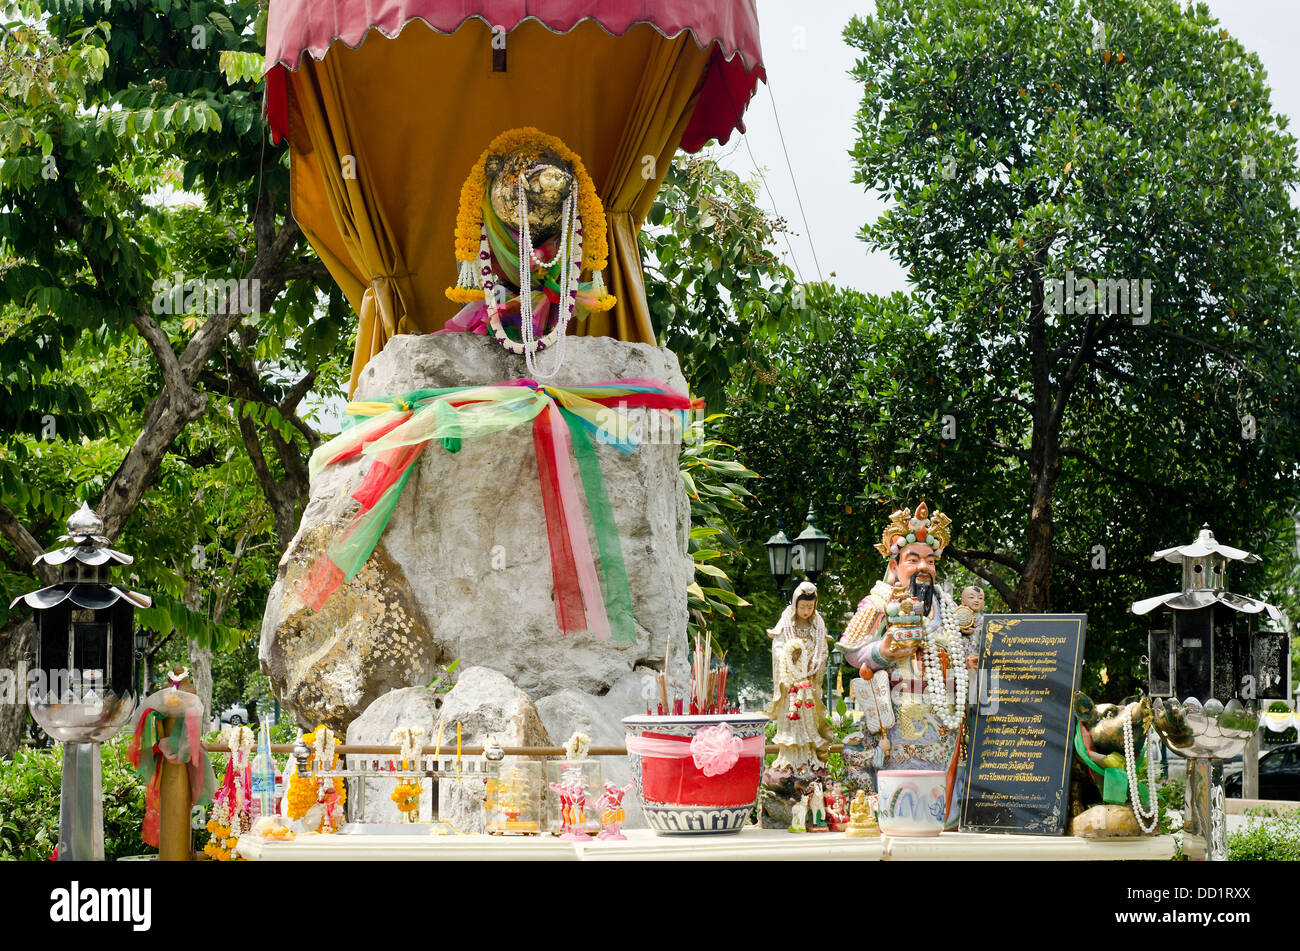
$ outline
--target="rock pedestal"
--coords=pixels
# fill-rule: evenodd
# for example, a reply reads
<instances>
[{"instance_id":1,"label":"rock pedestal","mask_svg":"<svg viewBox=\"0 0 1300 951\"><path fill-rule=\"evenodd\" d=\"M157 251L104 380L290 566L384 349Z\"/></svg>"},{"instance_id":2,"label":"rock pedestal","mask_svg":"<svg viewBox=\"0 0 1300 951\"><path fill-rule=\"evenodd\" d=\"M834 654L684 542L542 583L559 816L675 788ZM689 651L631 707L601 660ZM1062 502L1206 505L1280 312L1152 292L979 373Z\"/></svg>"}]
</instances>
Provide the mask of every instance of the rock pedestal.
<instances>
[{"instance_id":1,"label":"rock pedestal","mask_svg":"<svg viewBox=\"0 0 1300 951\"><path fill-rule=\"evenodd\" d=\"M678 473L679 441L663 414L632 410L648 437L631 456L598 443L596 447L622 545L637 631L636 644L599 643L588 633L565 635L557 628L547 532L530 425L467 440L455 455L435 443L424 451L370 563L335 592L320 612L311 611L298 594L309 567L356 509L350 497L372 461L366 456L326 468L312 484L310 504L280 565L264 617L259 658L278 696L305 728L323 722L341 732L375 700L395 688L427 685L438 665L459 658L462 668L485 667L499 672L534 700L560 695L570 698L550 704L554 711L578 694L598 700L638 666L663 658L669 640L675 657L686 657L686 589L694 571L688 554L689 504ZM524 376L524 362L484 336L460 333L395 337L362 373L355 399L368 400L430 388L486 384ZM684 393L687 386L670 351L601 337L569 338L565 366L551 383L559 385L631 378L655 378Z\"/></svg>"}]
</instances>

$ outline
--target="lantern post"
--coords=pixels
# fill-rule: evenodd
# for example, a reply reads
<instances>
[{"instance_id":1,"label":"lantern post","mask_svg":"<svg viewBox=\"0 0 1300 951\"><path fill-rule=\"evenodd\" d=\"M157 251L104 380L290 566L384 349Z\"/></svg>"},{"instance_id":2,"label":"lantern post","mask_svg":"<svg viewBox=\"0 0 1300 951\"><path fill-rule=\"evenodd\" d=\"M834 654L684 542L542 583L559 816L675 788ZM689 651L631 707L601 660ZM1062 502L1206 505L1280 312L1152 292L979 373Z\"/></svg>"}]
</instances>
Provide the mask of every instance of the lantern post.
<instances>
[{"instance_id":1,"label":"lantern post","mask_svg":"<svg viewBox=\"0 0 1300 951\"><path fill-rule=\"evenodd\" d=\"M1184 849L1191 858L1227 860L1225 793L1223 783L1223 761L1240 754L1255 735L1259 720L1258 702L1286 698L1285 664L1289 664L1289 640L1284 633L1257 631L1259 614L1281 621L1279 609L1263 601L1228 591L1227 573L1230 562L1259 563L1259 556L1218 543L1207 524L1191 544L1155 552L1150 558L1182 565L1182 590L1135 602L1130 609L1137 615L1152 614L1153 625L1148 638L1149 688L1156 727L1169 748L1187 758Z\"/></svg>"},{"instance_id":2,"label":"lantern post","mask_svg":"<svg viewBox=\"0 0 1300 951\"><path fill-rule=\"evenodd\" d=\"M111 564L130 565L134 559L109 547L101 518L84 503L67 521L67 546L39 555L34 564L48 564L60 570L56 584L19 596L10 609L23 602L34 610L37 633L36 664L27 700L33 718L49 736L63 744L58 855L59 860L103 860L101 744L116 735L134 714L140 694L136 678L135 608L149 607L151 598L113 585L109 578Z\"/></svg>"}]
</instances>

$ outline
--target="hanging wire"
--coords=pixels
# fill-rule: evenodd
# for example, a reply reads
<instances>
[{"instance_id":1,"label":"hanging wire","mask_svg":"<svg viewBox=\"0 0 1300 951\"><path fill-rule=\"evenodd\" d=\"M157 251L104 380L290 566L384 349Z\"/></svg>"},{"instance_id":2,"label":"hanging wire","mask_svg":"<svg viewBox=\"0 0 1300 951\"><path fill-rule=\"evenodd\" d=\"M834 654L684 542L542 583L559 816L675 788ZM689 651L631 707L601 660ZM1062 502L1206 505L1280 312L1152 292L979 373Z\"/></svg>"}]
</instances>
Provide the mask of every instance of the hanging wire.
<instances>
[{"instance_id":1,"label":"hanging wire","mask_svg":"<svg viewBox=\"0 0 1300 951\"><path fill-rule=\"evenodd\" d=\"M774 96L769 83L764 83L767 89L783 152L789 172L808 241L820 283L824 281L811 232L799 191L788 151L784 137Z\"/></svg>"},{"instance_id":2,"label":"hanging wire","mask_svg":"<svg viewBox=\"0 0 1300 951\"><path fill-rule=\"evenodd\" d=\"M748 133L743 131L740 137L744 143L753 165L774 212L777 216L781 217L765 175L762 168L756 160L749 142ZM799 263L790 243L788 233L783 231L782 236L800 284L805 283ZM738 106L727 83L723 83L722 87L730 102L738 127L743 128L739 123L744 110Z\"/></svg>"},{"instance_id":3,"label":"hanging wire","mask_svg":"<svg viewBox=\"0 0 1300 951\"><path fill-rule=\"evenodd\" d=\"M774 212L778 217L782 217L778 209L762 168L757 162L749 142L748 132L741 136L755 169ZM805 283L797 257L794 253L787 232L783 231L781 233L800 283Z\"/></svg>"}]
</instances>

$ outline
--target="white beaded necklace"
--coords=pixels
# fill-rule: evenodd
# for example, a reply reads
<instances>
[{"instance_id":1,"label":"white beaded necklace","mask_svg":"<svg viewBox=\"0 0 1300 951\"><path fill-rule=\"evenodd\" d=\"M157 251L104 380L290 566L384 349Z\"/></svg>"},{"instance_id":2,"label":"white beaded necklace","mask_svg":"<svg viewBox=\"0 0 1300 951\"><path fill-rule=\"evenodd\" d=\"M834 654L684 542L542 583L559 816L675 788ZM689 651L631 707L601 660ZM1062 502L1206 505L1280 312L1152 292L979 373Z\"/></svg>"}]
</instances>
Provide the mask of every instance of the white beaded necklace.
<instances>
[{"instance_id":1,"label":"white beaded necklace","mask_svg":"<svg viewBox=\"0 0 1300 951\"><path fill-rule=\"evenodd\" d=\"M942 611L941 626L948 656L953 668L956 687L956 701L950 708L946 684L939 658L939 636L926 624L926 686L931 710L948 729L955 730L963 720L968 695L969 675L965 662L965 650L956 621L956 604L941 587L938 591Z\"/></svg>"},{"instance_id":2,"label":"white beaded necklace","mask_svg":"<svg viewBox=\"0 0 1300 951\"><path fill-rule=\"evenodd\" d=\"M562 268L556 326L539 342L534 333L531 285L531 262L534 258L528 213L525 180L521 173L517 185L518 209L520 221L519 246L519 296L522 349L530 375L537 379L553 378L563 366L567 327L575 309L581 256L581 229L573 188L562 205L560 224L561 234L556 260L568 259L568 266ZM552 343L556 340L554 365L546 372L542 371L536 357L537 352Z\"/></svg>"},{"instance_id":3,"label":"white beaded necklace","mask_svg":"<svg viewBox=\"0 0 1300 951\"><path fill-rule=\"evenodd\" d=\"M1126 774L1128 779L1132 807L1140 828L1144 833L1151 834L1155 832L1159 823L1159 805L1156 796L1156 767L1150 748L1151 733L1149 729L1145 741L1146 748L1149 806L1142 805L1138 789L1131 709L1126 706L1122 714L1122 720Z\"/></svg>"}]
</instances>

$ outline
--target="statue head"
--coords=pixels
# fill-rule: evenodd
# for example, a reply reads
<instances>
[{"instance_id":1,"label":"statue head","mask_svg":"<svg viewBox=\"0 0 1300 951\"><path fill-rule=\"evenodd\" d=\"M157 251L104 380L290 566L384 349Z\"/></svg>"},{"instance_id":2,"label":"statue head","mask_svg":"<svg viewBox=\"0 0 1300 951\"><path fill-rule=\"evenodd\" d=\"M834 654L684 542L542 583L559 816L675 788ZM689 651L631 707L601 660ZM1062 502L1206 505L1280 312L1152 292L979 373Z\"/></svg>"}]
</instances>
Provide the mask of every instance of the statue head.
<instances>
[{"instance_id":1,"label":"statue head","mask_svg":"<svg viewBox=\"0 0 1300 951\"><path fill-rule=\"evenodd\" d=\"M817 599L817 589L811 582L805 581L797 586L793 595L792 602L794 609L794 615L797 619L805 621L810 620L816 611Z\"/></svg>"},{"instance_id":2,"label":"statue head","mask_svg":"<svg viewBox=\"0 0 1300 951\"><path fill-rule=\"evenodd\" d=\"M969 608L975 613L979 613L984 610L985 602L985 593L982 587L975 585L970 585L963 589L961 596L960 603Z\"/></svg>"},{"instance_id":3,"label":"statue head","mask_svg":"<svg viewBox=\"0 0 1300 951\"><path fill-rule=\"evenodd\" d=\"M519 231L518 183L523 180L528 211L528 220L534 247L556 234L560 231L563 203L573 190L575 178L573 166L553 150L538 145L526 144L506 153L488 155L484 166L492 208L500 219L514 230Z\"/></svg>"},{"instance_id":4,"label":"statue head","mask_svg":"<svg viewBox=\"0 0 1300 951\"><path fill-rule=\"evenodd\" d=\"M932 516L925 502L919 502L914 513L906 508L894 511L882 534L882 540L874 547L890 561L886 580L908 585L915 591L919 584L930 588L935 584L937 562L950 540L950 520L944 513L936 511Z\"/></svg>"}]
</instances>

